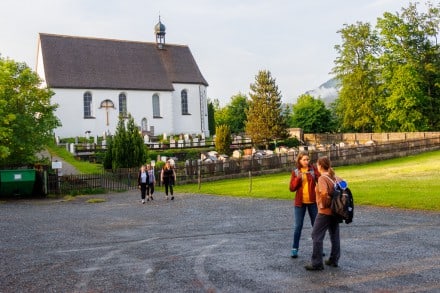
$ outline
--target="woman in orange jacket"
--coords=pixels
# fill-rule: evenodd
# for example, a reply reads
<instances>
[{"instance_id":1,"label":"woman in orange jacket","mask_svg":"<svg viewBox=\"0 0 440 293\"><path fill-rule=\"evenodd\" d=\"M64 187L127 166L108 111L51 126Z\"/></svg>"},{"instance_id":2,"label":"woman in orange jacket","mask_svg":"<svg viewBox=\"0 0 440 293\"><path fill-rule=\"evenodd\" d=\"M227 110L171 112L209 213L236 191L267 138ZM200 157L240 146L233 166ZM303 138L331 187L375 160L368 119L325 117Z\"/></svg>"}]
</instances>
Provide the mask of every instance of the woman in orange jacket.
<instances>
[{"instance_id":1,"label":"woman in orange jacket","mask_svg":"<svg viewBox=\"0 0 440 293\"><path fill-rule=\"evenodd\" d=\"M306 269L315 271L324 269L323 262L323 242L327 229L329 233L331 244L331 250L329 258L325 262L326 265L333 267L338 267L338 263L340 256L340 232L339 225L340 221L337 217L333 216L332 211L330 206L331 202L331 196L334 186L334 181L340 181L341 179L335 175L334 171L331 167L331 163L328 157L320 157L317 162L317 166L318 170L321 174L316 189L318 212L312 232L313 250L312 255L311 264L305 266Z\"/></svg>"}]
</instances>

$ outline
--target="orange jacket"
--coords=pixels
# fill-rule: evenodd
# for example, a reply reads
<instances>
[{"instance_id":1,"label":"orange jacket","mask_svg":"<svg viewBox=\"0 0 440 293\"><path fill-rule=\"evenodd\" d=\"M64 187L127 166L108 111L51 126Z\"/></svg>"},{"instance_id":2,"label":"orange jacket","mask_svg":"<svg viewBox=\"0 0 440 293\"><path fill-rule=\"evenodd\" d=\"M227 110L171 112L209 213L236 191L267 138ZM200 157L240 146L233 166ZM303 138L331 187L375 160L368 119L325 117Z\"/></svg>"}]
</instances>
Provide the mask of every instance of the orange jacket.
<instances>
[{"instance_id":1,"label":"orange jacket","mask_svg":"<svg viewBox=\"0 0 440 293\"><path fill-rule=\"evenodd\" d=\"M325 176L330 176L327 174L322 174L322 176L318 179L318 183L316 187L317 202L318 208L318 213L328 215L332 215L332 211L330 207L331 201L331 195L333 192L334 187L334 183L328 178ZM336 176L336 180L338 181L341 179L337 177Z\"/></svg>"}]
</instances>

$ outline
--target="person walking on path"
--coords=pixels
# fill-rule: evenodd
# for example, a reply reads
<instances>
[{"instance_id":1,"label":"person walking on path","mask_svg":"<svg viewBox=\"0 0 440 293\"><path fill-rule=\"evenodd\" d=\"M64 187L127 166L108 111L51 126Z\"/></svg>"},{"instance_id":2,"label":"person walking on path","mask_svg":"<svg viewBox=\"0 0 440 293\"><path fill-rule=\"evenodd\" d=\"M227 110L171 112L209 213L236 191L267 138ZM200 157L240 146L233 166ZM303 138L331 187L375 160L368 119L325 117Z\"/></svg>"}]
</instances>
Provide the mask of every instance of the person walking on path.
<instances>
[{"instance_id":1,"label":"person walking on path","mask_svg":"<svg viewBox=\"0 0 440 293\"><path fill-rule=\"evenodd\" d=\"M311 260L311 264L305 266L305 269L313 271L324 269L323 262L323 242L327 229L329 233L331 244L331 250L329 259L324 262L327 266L338 267L338 263L340 256L340 238L339 219L333 216L330 206L331 202L331 196L334 186L334 181L340 181L341 179L336 176L334 171L331 167L331 163L328 157L320 157L317 162L317 166L318 170L321 174L316 188L318 212L312 231L313 250Z\"/></svg>"},{"instance_id":2,"label":"person walking on path","mask_svg":"<svg viewBox=\"0 0 440 293\"><path fill-rule=\"evenodd\" d=\"M155 177L154 170L150 164L148 164L147 167L148 178L147 191L146 189L147 197L147 201L149 200L153 200L153 196L155 183Z\"/></svg>"},{"instance_id":3,"label":"person walking on path","mask_svg":"<svg viewBox=\"0 0 440 293\"><path fill-rule=\"evenodd\" d=\"M313 227L318 210L316 203L316 199L315 188L317 180L320 175L318 171L310 162L310 158L307 152L300 152L297 157L296 162L296 168L292 171L290 183L290 192L296 192L294 200L294 226L293 243L291 253L291 258L297 258L298 256L299 244L305 215L307 210Z\"/></svg>"},{"instance_id":4,"label":"person walking on path","mask_svg":"<svg viewBox=\"0 0 440 293\"><path fill-rule=\"evenodd\" d=\"M143 205L145 202L146 193L147 187L149 180L148 172L147 171L145 165L142 165L138 174L138 187L140 188L141 194L141 201Z\"/></svg>"},{"instance_id":5,"label":"person walking on path","mask_svg":"<svg viewBox=\"0 0 440 293\"><path fill-rule=\"evenodd\" d=\"M161 181L165 186L166 199L168 199L168 195L170 191L171 196L171 200L174 200L173 191L173 186L175 183L176 179L176 175L174 169L171 165L169 160L167 160L161 172Z\"/></svg>"}]
</instances>

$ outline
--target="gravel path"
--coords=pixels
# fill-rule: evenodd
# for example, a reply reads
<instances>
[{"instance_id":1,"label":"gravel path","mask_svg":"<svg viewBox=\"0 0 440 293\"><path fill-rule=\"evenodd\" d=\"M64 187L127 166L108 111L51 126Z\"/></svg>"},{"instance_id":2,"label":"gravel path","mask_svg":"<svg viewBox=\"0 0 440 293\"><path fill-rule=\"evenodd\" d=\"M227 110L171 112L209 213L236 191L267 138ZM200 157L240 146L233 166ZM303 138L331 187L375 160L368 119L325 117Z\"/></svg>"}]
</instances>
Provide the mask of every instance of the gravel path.
<instances>
[{"instance_id":1,"label":"gravel path","mask_svg":"<svg viewBox=\"0 0 440 293\"><path fill-rule=\"evenodd\" d=\"M302 267L310 261L311 249L311 226L306 220L298 259L293 259L289 256L292 238L292 201L235 198L199 195L177 195L174 201L166 201L160 187L154 201L141 205L139 191L78 197L71 201L47 199L7 200L0 203L0 292L256 292L440 292L440 213L407 211L403 210L365 207L357 207L353 224L341 224L341 251L340 268L327 267L322 272L308 272ZM100 203L87 203L90 198L106 200ZM329 251L328 236L325 241L325 251Z\"/></svg>"}]
</instances>

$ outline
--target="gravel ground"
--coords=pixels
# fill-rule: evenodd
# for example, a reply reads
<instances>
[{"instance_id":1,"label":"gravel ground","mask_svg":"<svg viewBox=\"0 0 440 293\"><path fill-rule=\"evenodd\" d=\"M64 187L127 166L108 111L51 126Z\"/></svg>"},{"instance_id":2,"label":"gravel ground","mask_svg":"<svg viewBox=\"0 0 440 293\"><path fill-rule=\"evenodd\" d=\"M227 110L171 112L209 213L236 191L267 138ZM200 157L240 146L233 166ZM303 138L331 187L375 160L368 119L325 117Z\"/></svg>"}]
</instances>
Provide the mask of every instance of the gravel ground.
<instances>
[{"instance_id":1,"label":"gravel ground","mask_svg":"<svg viewBox=\"0 0 440 293\"><path fill-rule=\"evenodd\" d=\"M324 271L308 272L302 267L311 260L311 224L306 220L301 242L299 259L290 258L293 218L291 201L235 198L200 195L177 195L174 201L166 200L161 192L157 193L154 201L141 205L138 191L129 192L78 197L71 201L47 199L5 200L0 203L0 292L253 292L440 292L440 213L366 207L356 207L354 223L341 225L341 258L339 268L326 267ZM103 198L106 202L88 203L90 198ZM329 251L328 236L325 241L325 251Z\"/></svg>"}]
</instances>

